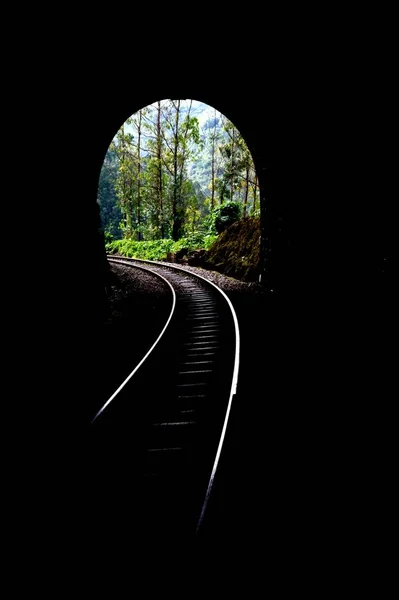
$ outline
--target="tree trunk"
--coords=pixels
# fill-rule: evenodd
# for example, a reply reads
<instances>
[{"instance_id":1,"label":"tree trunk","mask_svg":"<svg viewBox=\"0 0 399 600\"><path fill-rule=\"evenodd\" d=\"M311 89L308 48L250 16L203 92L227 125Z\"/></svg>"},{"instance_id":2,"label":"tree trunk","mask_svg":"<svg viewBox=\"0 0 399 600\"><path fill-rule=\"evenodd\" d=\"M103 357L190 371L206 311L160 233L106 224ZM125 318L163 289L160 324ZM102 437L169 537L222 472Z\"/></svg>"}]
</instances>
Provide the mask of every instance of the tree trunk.
<instances>
[{"instance_id":1,"label":"tree trunk","mask_svg":"<svg viewBox=\"0 0 399 600\"><path fill-rule=\"evenodd\" d=\"M230 201L234 200L233 199L234 185L234 163L235 143L235 129L233 126L232 132L232 136L231 155L231 168L230 189Z\"/></svg>"},{"instance_id":2,"label":"tree trunk","mask_svg":"<svg viewBox=\"0 0 399 600\"><path fill-rule=\"evenodd\" d=\"M130 221L129 202L127 196L126 174L122 171L122 190L121 203L123 219L125 227L124 237L129 238ZM122 166L125 166L126 155L125 150L125 128L123 122L122 129L122 145L121 160Z\"/></svg>"},{"instance_id":3,"label":"tree trunk","mask_svg":"<svg viewBox=\"0 0 399 600\"><path fill-rule=\"evenodd\" d=\"M141 146L141 128L142 116L142 112L140 109L139 113L138 128L138 134L137 157L137 238L140 242L142 238L141 231Z\"/></svg>"},{"instance_id":4,"label":"tree trunk","mask_svg":"<svg viewBox=\"0 0 399 600\"><path fill-rule=\"evenodd\" d=\"M163 201L162 169L162 150L161 127L161 104L158 100L157 115L157 161L158 187L157 185L159 211L158 218L158 229L161 233L161 239L164 239L165 235L164 228Z\"/></svg>"},{"instance_id":5,"label":"tree trunk","mask_svg":"<svg viewBox=\"0 0 399 600\"><path fill-rule=\"evenodd\" d=\"M173 200L172 207L173 225L172 234L173 240L177 241L179 238L180 230L181 226L179 214L178 199L178 194L179 190L178 185L179 174L178 169L178 151L179 141L178 137L179 125L180 101L178 99L177 104L175 123L174 137L173 170Z\"/></svg>"},{"instance_id":6,"label":"tree trunk","mask_svg":"<svg viewBox=\"0 0 399 600\"><path fill-rule=\"evenodd\" d=\"M247 204L248 200L249 184L249 166L247 163L246 170L245 189L245 193L243 211L243 217L246 218L247 214Z\"/></svg>"},{"instance_id":7,"label":"tree trunk","mask_svg":"<svg viewBox=\"0 0 399 600\"><path fill-rule=\"evenodd\" d=\"M253 203L252 212L255 213L256 209L257 190L258 186L258 178L256 174L255 175L255 182L252 187L253 189Z\"/></svg>"},{"instance_id":8,"label":"tree trunk","mask_svg":"<svg viewBox=\"0 0 399 600\"><path fill-rule=\"evenodd\" d=\"M212 140L212 149L211 170L212 170L211 177L212 177L211 184L211 211L214 207L215 191L215 153L216 131L216 110L214 110L214 130Z\"/></svg>"},{"instance_id":9,"label":"tree trunk","mask_svg":"<svg viewBox=\"0 0 399 600\"><path fill-rule=\"evenodd\" d=\"M185 225L185 198L183 193L184 171L188 152L187 141L190 124L190 117L192 105L192 99L186 116L186 128L179 143L179 150L181 150L179 161L180 162L178 180L178 219L179 223L178 240L183 233L183 229Z\"/></svg>"}]
</instances>

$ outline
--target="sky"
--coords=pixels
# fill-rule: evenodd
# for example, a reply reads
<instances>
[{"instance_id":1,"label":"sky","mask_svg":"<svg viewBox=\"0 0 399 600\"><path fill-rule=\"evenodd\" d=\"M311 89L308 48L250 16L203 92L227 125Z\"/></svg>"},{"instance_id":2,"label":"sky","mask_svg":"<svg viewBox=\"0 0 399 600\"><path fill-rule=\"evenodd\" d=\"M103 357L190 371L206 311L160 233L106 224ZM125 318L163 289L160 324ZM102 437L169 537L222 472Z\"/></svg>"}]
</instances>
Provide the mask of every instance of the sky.
<instances>
[{"instance_id":1,"label":"sky","mask_svg":"<svg viewBox=\"0 0 399 600\"><path fill-rule=\"evenodd\" d=\"M192 103L192 108L191 112L192 116L196 116L198 119L200 127L210 118L212 118L214 114L214 108L204 103L199 101L193 100ZM185 100L181 100L183 108L184 104L188 109L190 99ZM165 100L161 100L161 106L163 102L167 102L166 98ZM153 103L155 104L149 105L156 107L158 103ZM219 111L216 111L217 115L220 115Z\"/></svg>"}]
</instances>

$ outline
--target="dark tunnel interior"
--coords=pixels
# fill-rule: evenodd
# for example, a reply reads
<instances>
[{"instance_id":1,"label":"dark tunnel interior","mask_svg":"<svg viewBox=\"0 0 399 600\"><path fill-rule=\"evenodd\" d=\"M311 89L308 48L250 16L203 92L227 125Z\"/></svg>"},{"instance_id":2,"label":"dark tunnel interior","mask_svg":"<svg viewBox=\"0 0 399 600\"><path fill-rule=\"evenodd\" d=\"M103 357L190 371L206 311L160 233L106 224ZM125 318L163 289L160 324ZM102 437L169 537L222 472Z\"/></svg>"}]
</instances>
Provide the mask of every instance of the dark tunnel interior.
<instances>
[{"instance_id":1,"label":"dark tunnel interior","mask_svg":"<svg viewBox=\"0 0 399 600\"><path fill-rule=\"evenodd\" d=\"M390 528L394 445L390 339L393 321L392 276L392 195L384 175L391 168L392 158L378 150L379 127L365 127L355 94L342 102L342 89L318 78L313 69L296 69L293 63L283 70L259 68L255 76L260 85L232 90L215 77L187 79L175 71L158 80L142 72L139 81L126 82L123 93L100 93L99 74L94 68L85 78L65 77L65 86L74 91L59 112L65 142L53 178L58 184L59 250L44 269L52 276L41 275L47 292L43 315L48 322L48 346L40 357L40 404L43 414L37 429L38 455L36 476L37 496L48 498L38 510L46 524L50 512L68 515L60 521L55 517L55 538L68 540L70 520L76 538L82 530L80 495L84 489L85 467L80 455L87 431L84 406L97 383L96 356L110 350L101 346L106 260L96 197L98 180L105 153L118 128L132 113L162 98L194 98L216 108L230 119L243 135L254 159L261 187L261 236L262 282L268 299L253 335L253 385L241 391L240 440L246 462L241 469L248 495L230 517L243 539L236 546L249 548L260 537L274 558L284 555L285 565L299 565L306 554L310 561L321 561L320 552L332 557L354 555L357 562L387 543L382 531ZM118 355L110 352L110 362Z\"/></svg>"}]
</instances>

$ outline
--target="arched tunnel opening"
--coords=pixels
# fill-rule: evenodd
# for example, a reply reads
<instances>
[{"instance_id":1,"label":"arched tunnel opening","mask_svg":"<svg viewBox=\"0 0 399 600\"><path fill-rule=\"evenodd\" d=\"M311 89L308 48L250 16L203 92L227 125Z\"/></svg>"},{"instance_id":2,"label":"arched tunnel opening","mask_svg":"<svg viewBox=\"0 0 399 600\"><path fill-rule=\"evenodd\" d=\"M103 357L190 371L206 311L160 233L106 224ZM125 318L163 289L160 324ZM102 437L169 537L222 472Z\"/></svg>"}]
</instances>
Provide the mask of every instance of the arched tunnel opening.
<instances>
[{"instance_id":1,"label":"arched tunnel opening","mask_svg":"<svg viewBox=\"0 0 399 600\"><path fill-rule=\"evenodd\" d=\"M109 145L99 177L98 201L107 252L131 257L164 260L168 258L190 264L194 261L193 252L196 262L248 281L261 282L262 274L260 223L260 186L256 166L244 138L230 120L214 108L195 100L169 100L157 102L134 113L120 128ZM246 226L256 239L256 243L244 238L238 246L231 245L230 252L220 253L211 261L209 252L205 260L204 254L230 225L250 218ZM234 235L228 236L230 243L239 237L240 229L236 226ZM230 265L223 264L229 257ZM135 242L152 242L139 244Z\"/></svg>"}]
</instances>

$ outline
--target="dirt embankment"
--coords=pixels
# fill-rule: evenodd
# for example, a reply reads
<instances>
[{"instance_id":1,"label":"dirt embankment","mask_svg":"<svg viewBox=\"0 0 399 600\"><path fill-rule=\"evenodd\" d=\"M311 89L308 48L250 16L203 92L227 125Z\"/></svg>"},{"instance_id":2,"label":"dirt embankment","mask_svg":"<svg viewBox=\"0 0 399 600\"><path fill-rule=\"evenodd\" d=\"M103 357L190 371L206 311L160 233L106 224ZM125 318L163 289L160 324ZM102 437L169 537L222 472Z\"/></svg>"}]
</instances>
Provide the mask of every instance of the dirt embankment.
<instances>
[{"instance_id":1,"label":"dirt embankment","mask_svg":"<svg viewBox=\"0 0 399 600\"><path fill-rule=\"evenodd\" d=\"M260 218L250 217L236 222L229 226L225 231L221 233L208 251L200 250L185 257L176 257L177 259L184 258L178 262L218 272L241 281L248 282L258 282L260 271Z\"/></svg>"}]
</instances>

